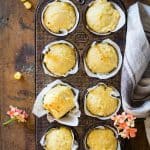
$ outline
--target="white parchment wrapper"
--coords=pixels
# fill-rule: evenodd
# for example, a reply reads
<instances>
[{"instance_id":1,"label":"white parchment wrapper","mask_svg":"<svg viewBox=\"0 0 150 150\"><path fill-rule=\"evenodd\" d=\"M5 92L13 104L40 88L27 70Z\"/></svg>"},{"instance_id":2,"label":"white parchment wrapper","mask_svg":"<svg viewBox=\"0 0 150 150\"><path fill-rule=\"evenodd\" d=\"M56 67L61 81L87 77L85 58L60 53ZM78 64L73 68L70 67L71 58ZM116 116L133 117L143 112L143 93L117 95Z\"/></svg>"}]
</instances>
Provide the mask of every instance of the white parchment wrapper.
<instances>
[{"instance_id":1,"label":"white parchment wrapper","mask_svg":"<svg viewBox=\"0 0 150 150\"><path fill-rule=\"evenodd\" d=\"M101 79L107 79L112 77L116 75L120 69L122 64L122 56L120 48L115 42L110 39L106 39L101 42L102 43L107 43L114 47L117 53L118 57L118 65L116 69L109 73L104 74L96 73L91 72L91 71L87 66L85 59L84 57L84 67L86 72L88 76ZM96 44L98 42L94 41L91 46L92 46ZM86 58L86 55L85 56Z\"/></svg>"},{"instance_id":2,"label":"white parchment wrapper","mask_svg":"<svg viewBox=\"0 0 150 150\"><path fill-rule=\"evenodd\" d=\"M41 16L41 20L42 24L47 31L52 34L56 36L65 36L74 31L78 24L79 20L79 12L77 8L73 2L69 0L60 0L59 1L68 3L74 8L76 16L76 20L75 24L72 29L68 30L64 29L61 30L62 33L55 33L48 29L44 23L43 18L44 18L44 14L47 8L51 2L47 5L45 7L43 11ZM57 1L58 1L58 0L54 0Z\"/></svg>"},{"instance_id":3,"label":"white parchment wrapper","mask_svg":"<svg viewBox=\"0 0 150 150\"><path fill-rule=\"evenodd\" d=\"M91 31L93 33L97 35L106 35L110 34L114 32L116 32L124 26L126 22L126 17L124 11L123 12L122 8L119 8L121 7L114 2L110 1L109 1L113 6L117 11L118 9L119 15L120 13L120 18L118 23L116 27L113 31L105 33L99 33L94 31L87 26L89 25L86 25L87 29ZM93 0L89 5L89 8L94 2Z\"/></svg>"},{"instance_id":4,"label":"white parchment wrapper","mask_svg":"<svg viewBox=\"0 0 150 150\"><path fill-rule=\"evenodd\" d=\"M118 105L116 111L110 115L106 117L100 116L95 115L93 114L89 111L88 110L86 106L86 99L89 92L94 89L100 85L108 86L106 84L102 83L98 83L97 85L92 87L92 88L87 89L87 92L84 99L84 110L86 115L97 118L101 120L105 120L110 119L113 115L117 114L117 113L119 110L121 105L120 94L117 89L116 90L113 86L112 89L113 87L113 92L109 95L114 95L112 96L117 97L118 101Z\"/></svg>"},{"instance_id":5,"label":"white parchment wrapper","mask_svg":"<svg viewBox=\"0 0 150 150\"><path fill-rule=\"evenodd\" d=\"M120 141L118 139L118 132L112 127L108 125L104 125L106 126L98 126L94 128L93 129L103 129L107 128L111 129L114 133L117 140L117 150L121 150ZM88 150L89 150L86 145L86 141L87 135L89 133L87 133L84 141L85 149ZM91 129L87 132L90 132L92 129Z\"/></svg>"},{"instance_id":6,"label":"white parchment wrapper","mask_svg":"<svg viewBox=\"0 0 150 150\"><path fill-rule=\"evenodd\" d=\"M74 67L72 69L62 76L63 77L65 77L69 75L70 74L75 74L78 70L79 69L78 62L78 55L76 49L70 42L63 40L58 40L60 41L56 41L52 42L45 46L45 47L42 52L42 54L44 54L48 52L49 50L50 52L50 48L52 45L59 44L63 43L68 45L75 50L76 59L76 63ZM47 74L54 77L61 77L59 76L54 74L47 69L42 59L42 66L45 74Z\"/></svg>"},{"instance_id":7,"label":"white parchment wrapper","mask_svg":"<svg viewBox=\"0 0 150 150\"><path fill-rule=\"evenodd\" d=\"M74 140L72 144L72 150L77 150L79 146L77 141L75 140L73 131L71 130L72 131L72 135ZM40 141L41 146L44 147L45 147L45 140L47 133L47 131L43 136ZM55 128L55 127L54 126L54 128Z\"/></svg>"},{"instance_id":8,"label":"white parchment wrapper","mask_svg":"<svg viewBox=\"0 0 150 150\"><path fill-rule=\"evenodd\" d=\"M74 88L68 84L63 82L60 80L55 80L55 81L49 84L43 89L42 90L38 95L34 104L32 112L33 114L40 118L41 117L47 114L47 118L49 122L57 121L58 122L65 125L72 126L77 126L79 122L79 119L78 118L80 117L81 113L79 109L78 98L79 94L79 90L75 88ZM55 119L50 113L49 115L49 112L43 108L43 97L48 91L54 87L55 86L60 84L63 85L68 86L72 89L75 95L74 102L75 100L75 105L76 107L65 115L65 116L59 119Z\"/></svg>"}]
</instances>

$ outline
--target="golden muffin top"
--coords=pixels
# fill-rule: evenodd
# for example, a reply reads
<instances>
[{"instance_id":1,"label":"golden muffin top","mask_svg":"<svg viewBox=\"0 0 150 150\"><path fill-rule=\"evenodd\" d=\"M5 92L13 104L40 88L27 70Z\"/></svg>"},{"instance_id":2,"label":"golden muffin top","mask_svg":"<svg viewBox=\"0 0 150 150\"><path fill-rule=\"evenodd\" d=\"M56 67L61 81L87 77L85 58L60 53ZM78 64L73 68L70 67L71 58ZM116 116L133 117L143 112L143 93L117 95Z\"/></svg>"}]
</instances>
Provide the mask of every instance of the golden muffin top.
<instances>
[{"instance_id":1,"label":"golden muffin top","mask_svg":"<svg viewBox=\"0 0 150 150\"><path fill-rule=\"evenodd\" d=\"M116 27L118 23L120 18L120 14L119 14L118 10L115 9L111 3L106 0L96 0L88 9L86 15L86 19L88 27L94 31L98 33L106 33L114 30Z\"/></svg>"},{"instance_id":2,"label":"golden muffin top","mask_svg":"<svg viewBox=\"0 0 150 150\"><path fill-rule=\"evenodd\" d=\"M62 117L72 109L75 107L75 103L74 99L75 97L73 92L69 86L62 85L58 85L49 90L45 96L44 95L43 102L43 107L50 112L50 113L54 118L58 119Z\"/></svg>"},{"instance_id":3,"label":"golden muffin top","mask_svg":"<svg viewBox=\"0 0 150 150\"><path fill-rule=\"evenodd\" d=\"M66 2L56 1L49 3L48 6L45 11L43 15L43 21L46 27L51 31L55 33L58 33L62 31L63 30L67 30L67 31L71 30L74 26L77 18L76 19L76 15L74 7L70 4Z\"/></svg>"},{"instance_id":4,"label":"golden muffin top","mask_svg":"<svg viewBox=\"0 0 150 150\"><path fill-rule=\"evenodd\" d=\"M104 74L112 72L113 70L117 68L119 60L118 62L118 56L115 48L109 44L107 43L98 43L91 46L91 47L88 51L86 58L86 62L87 66L93 73L97 73Z\"/></svg>"},{"instance_id":5,"label":"golden muffin top","mask_svg":"<svg viewBox=\"0 0 150 150\"><path fill-rule=\"evenodd\" d=\"M53 128L48 131L46 136L45 143L46 147L45 145L45 150L72 150L72 148L74 140L73 134L71 130L69 128L65 127L60 127L58 128Z\"/></svg>"},{"instance_id":6,"label":"golden muffin top","mask_svg":"<svg viewBox=\"0 0 150 150\"><path fill-rule=\"evenodd\" d=\"M90 90L89 91L86 97L86 106L89 112L92 114L99 116L103 116L105 117L110 115L115 112L118 106L119 102L118 98L111 96L111 95L114 91L112 87L109 87L105 85L101 84L96 87Z\"/></svg>"},{"instance_id":7,"label":"golden muffin top","mask_svg":"<svg viewBox=\"0 0 150 150\"><path fill-rule=\"evenodd\" d=\"M55 44L48 48L50 49L45 55L44 53L44 57L43 61L46 66L46 67L49 71L55 75L59 76L63 76L64 75L72 69L73 69L76 63L76 58L75 49L68 45L69 44L62 43L59 43Z\"/></svg>"},{"instance_id":8,"label":"golden muffin top","mask_svg":"<svg viewBox=\"0 0 150 150\"><path fill-rule=\"evenodd\" d=\"M89 147L89 150L117 150L117 140L115 136L113 131L111 129L107 128L102 129L100 128L96 128L92 130L88 135L86 141L87 147Z\"/></svg>"}]
</instances>

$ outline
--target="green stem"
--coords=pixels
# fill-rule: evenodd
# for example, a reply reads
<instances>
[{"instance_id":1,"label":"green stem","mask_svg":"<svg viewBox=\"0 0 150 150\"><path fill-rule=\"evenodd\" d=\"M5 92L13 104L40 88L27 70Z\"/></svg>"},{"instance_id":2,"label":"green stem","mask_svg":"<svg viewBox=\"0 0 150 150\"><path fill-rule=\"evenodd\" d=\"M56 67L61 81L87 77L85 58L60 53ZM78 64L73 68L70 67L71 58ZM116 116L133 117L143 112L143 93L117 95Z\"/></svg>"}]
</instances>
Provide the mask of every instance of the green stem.
<instances>
[{"instance_id":1,"label":"green stem","mask_svg":"<svg viewBox=\"0 0 150 150\"><path fill-rule=\"evenodd\" d=\"M15 121L17 119L14 118L12 118L7 121L3 123L3 126L5 126Z\"/></svg>"}]
</instances>

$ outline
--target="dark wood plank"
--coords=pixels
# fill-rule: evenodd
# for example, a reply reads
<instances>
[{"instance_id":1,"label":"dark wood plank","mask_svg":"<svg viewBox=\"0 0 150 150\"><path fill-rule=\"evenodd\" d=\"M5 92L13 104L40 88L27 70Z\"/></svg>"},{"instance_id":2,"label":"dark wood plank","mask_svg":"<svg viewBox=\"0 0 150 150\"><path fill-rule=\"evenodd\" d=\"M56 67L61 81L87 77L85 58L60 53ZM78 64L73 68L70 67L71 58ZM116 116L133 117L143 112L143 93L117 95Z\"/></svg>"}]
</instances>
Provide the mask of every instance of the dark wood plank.
<instances>
[{"instance_id":1,"label":"dark wood plank","mask_svg":"<svg viewBox=\"0 0 150 150\"><path fill-rule=\"evenodd\" d=\"M26 10L20 0L14 1L7 0L5 1L0 1L0 116L1 114L0 122L0 150L35 150L35 136L34 138L35 130L34 132L35 126L35 121L33 116L31 113L32 106L34 101L35 86L34 77L34 51L34 9L30 10ZM17 106L27 110L30 115L29 121L24 125L15 123L5 127L2 126L2 123L8 119L6 112L9 108L8 109L9 105ZM20 81L13 80L13 76L16 70L22 72L24 79ZM34 7L37 1L32 0Z\"/></svg>"}]
</instances>

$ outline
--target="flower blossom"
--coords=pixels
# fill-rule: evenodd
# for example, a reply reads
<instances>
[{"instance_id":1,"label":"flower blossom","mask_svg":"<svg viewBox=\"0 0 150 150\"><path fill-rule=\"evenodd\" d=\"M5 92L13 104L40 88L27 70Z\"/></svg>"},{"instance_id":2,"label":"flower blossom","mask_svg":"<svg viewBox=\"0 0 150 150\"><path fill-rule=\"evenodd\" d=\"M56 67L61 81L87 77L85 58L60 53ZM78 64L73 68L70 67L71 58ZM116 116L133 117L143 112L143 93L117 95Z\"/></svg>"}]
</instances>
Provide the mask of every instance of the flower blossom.
<instances>
[{"instance_id":1,"label":"flower blossom","mask_svg":"<svg viewBox=\"0 0 150 150\"><path fill-rule=\"evenodd\" d=\"M25 111L17 108L18 107L9 106L10 110L8 112L7 110L7 115L11 118L9 120L2 124L5 125L6 125L14 121L20 122L24 122L23 123L27 121L28 115Z\"/></svg>"},{"instance_id":2,"label":"flower blossom","mask_svg":"<svg viewBox=\"0 0 150 150\"><path fill-rule=\"evenodd\" d=\"M123 138L132 138L136 136L137 130L137 129L133 127L135 127L135 123L134 123L136 118L136 116L135 118L132 114L128 114L124 112L121 114L112 116L112 118L111 118L114 122L114 126L116 127L118 131L120 136Z\"/></svg>"}]
</instances>

